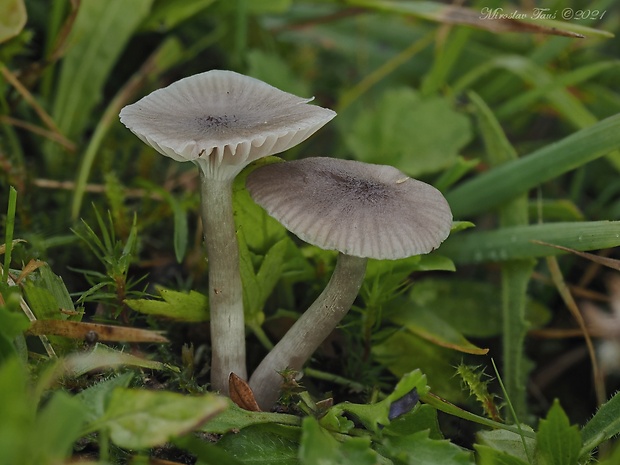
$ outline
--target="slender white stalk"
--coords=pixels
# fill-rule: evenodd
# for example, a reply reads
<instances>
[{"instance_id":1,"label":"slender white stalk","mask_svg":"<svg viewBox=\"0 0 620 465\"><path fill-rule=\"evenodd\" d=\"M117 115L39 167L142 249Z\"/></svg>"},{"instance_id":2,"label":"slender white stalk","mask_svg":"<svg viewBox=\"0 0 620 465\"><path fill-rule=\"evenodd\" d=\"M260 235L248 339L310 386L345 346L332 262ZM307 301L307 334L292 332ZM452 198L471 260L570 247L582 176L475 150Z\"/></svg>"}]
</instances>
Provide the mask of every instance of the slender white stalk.
<instances>
[{"instance_id":1,"label":"slender white stalk","mask_svg":"<svg viewBox=\"0 0 620 465\"><path fill-rule=\"evenodd\" d=\"M367 259L340 254L331 279L322 293L308 309L295 323L263 360L251 377L249 384L253 391L258 404L263 410L269 410L277 400L283 379L279 372L288 368L293 370L300 371L303 365L329 335L349 310L355 299L363 282L366 268Z\"/></svg>"},{"instance_id":2,"label":"slender white stalk","mask_svg":"<svg viewBox=\"0 0 620 465\"><path fill-rule=\"evenodd\" d=\"M215 179L205 176L205 171L200 169L202 217L208 262L209 276L210 331L212 348L211 381L212 389L228 395L228 376L232 371L242 379L247 379L244 318L242 285L239 267L239 252L233 213L232 196L232 179Z\"/></svg>"}]
</instances>

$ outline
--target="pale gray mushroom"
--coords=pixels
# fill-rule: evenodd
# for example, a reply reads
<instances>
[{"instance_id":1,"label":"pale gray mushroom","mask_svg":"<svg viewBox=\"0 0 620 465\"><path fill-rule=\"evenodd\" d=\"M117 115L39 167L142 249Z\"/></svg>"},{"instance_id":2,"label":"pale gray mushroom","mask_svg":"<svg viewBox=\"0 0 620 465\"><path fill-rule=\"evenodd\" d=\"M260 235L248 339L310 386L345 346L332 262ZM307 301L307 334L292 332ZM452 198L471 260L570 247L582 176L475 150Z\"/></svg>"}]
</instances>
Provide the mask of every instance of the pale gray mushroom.
<instances>
[{"instance_id":1,"label":"pale gray mushroom","mask_svg":"<svg viewBox=\"0 0 620 465\"><path fill-rule=\"evenodd\" d=\"M432 186L409 177L394 167L328 158L307 158L301 160L271 164L258 168L247 177L246 186L253 199L271 215L302 240L321 248L340 251L332 277L323 292L262 361L251 377L249 383L261 408L269 409L277 399L282 382L281 371L287 369L298 371L346 314L355 300L363 281L368 258L392 260L432 252L448 237L452 223L452 214L449 205L441 193Z\"/></svg>"},{"instance_id":2,"label":"pale gray mushroom","mask_svg":"<svg viewBox=\"0 0 620 465\"><path fill-rule=\"evenodd\" d=\"M214 389L227 394L229 373L233 372L243 379L247 378L245 354L245 333L238 247L232 207L232 181L243 168L256 159L284 151L305 140L335 116L335 111L308 104L311 99L304 99L282 91L256 79L229 71L213 70L179 80L165 88L157 90L131 105L124 107L120 113L121 122L142 140L162 154L178 161L189 161L198 165L200 174L202 214L205 241L209 263L209 291L212 349L211 384Z\"/></svg>"}]
</instances>

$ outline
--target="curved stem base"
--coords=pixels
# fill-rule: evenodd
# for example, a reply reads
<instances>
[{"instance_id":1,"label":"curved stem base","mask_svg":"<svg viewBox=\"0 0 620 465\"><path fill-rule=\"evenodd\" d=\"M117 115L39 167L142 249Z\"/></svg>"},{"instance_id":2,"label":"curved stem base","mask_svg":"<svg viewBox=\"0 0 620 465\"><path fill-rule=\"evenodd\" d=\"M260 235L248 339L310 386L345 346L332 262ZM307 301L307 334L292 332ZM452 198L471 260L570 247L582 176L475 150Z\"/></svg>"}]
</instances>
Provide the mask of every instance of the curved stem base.
<instances>
[{"instance_id":1,"label":"curved stem base","mask_svg":"<svg viewBox=\"0 0 620 465\"><path fill-rule=\"evenodd\" d=\"M279 372L288 368L298 371L339 323L349 310L355 299L363 282L366 268L367 259L340 254L335 268L331 278L325 289L310 307L295 323L263 360L251 377L249 383L253 391L258 404L263 410L269 410L277 400L283 379Z\"/></svg>"}]
</instances>

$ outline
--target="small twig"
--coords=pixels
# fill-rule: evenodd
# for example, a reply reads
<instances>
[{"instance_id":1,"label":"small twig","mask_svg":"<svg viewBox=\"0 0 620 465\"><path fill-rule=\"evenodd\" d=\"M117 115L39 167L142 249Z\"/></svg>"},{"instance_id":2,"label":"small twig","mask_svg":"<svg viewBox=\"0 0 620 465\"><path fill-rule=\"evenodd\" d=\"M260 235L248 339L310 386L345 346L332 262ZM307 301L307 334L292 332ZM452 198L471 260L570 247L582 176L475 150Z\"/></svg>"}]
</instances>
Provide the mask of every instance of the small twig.
<instances>
[{"instance_id":1,"label":"small twig","mask_svg":"<svg viewBox=\"0 0 620 465\"><path fill-rule=\"evenodd\" d=\"M414 42L405 49L370 73L359 82L341 96L338 112L341 113L356 100L371 88L399 67L408 61L415 55L423 50L432 43L435 37L433 31Z\"/></svg>"},{"instance_id":2,"label":"small twig","mask_svg":"<svg viewBox=\"0 0 620 465\"><path fill-rule=\"evenodd\" d=\"M315 369L309 367L305 367L303 371L306 376L331 382L337 384L342 385L351 389L356 392L362 392L370 388L363 384L343 377L335 374L325 372Z\"/></svg>"},{"instance_id":3,"label":"small twig","mask_svg":"<svg viewBox=\"0 0 620 465\"><path fill-rule=\"evenodd\" d=\"M57 36L52 52L47 60L50 63L55 62L63 56L68 42L67 40L72 29L82 0L71 0L71 11L62 26Z\"/></svg>"},{"instance_id":4,"label":"small twig","mask_svg":"<svg viewBox=\"0 0 620 465\"><path fill-rule=\"evenodd\" d=\"M579 281L579 286L586 286L597 276L600 271L602 266L606 266L618 270L618 265L620 261L608 258L608 255L610 255L613 249L604 249L599 252L595 257L599 257L591 262L582 275Z\"/></svg>"},{"instance_id":5,"label":"small twig","mask_svg":"<svg viewBox=\"0 0 620 465\"><path fill-rule=\"evenodd\" d=\"M548 267L551 273L552 278L560 295L565 303L571 314L574 317L582 331L588 349L588 353L591 361L597 402L599 406L605 402L606 398L604 382L597 360L595 351L590 334L584 320L572 295L565 282L556 257L550 256L546 258Z\"/></svg>"},{"instance_id":6,"label":"small twig","mask_svg":"<svg viewBox=\"0 0 620 465\"><path fill-rule=\"evenodd\" d=\"M548 329L537 329L528 331L528 336L543 339L563 339L570 338L585 337L584 331L580 328L552 328ZM591 328L588 328L588 333L590 337L602 338L609 337L609 332L604 333L602 330L595 330Z\"/></svg>"},{"instance_id":7,"label":"small twig","mask_svg":"<svg viewBox=\"0 0 620 465\"><path fill-rule=\"evenodd\" d=\"M270 31L273 34L277 34L288 31L297 30L313 27L322 24L330 23L361 14L366 12L366 10L362 8L353 7L335 12L335 13L297 22L289 23L285 25L271 28Z\"/></svg>"},{"instance_id":8,"label":"small twig","mask_svg":"<svg viewBox=\"0 0 620 465\"><path fill-rule=\"evenodd\" d=\"M50 115L43 109L30 92L8 68L4 65L0 65L0 72L5 79L15 88L24 99L34 110L45 125L53 132L58 133L62 138L63 136Z\"/></svg>"},{"instance_id":9,"label":"small twig","mask_svg":"<svg viewBox=\"0 0 620 465\"><path fill-rule=\"evenodd\" d=\"M610 300L609 296L603 293L584 288L578 285L567 284L568 288L574 296L594 301L609 302ZM533 279L541 283L548 285L554 285L553 281L547 276L539 272L535 271L532 275Z\"/></svg>"},{"instance_id":10,"label":"small twig","mask_svg":"<svg viewBox=\"0 0 620 465\"><path fill-rule=\"evenodd\" d=\"M44 129L34 124L4 115L0 115L0 123L8 124L25 129L33 133L47 138L58 143L64 147L70 152L76 152L76 145L60 133Z\"/></svg>"},{"instance_id":11,"label":"small twig","mask_svg":"<svg viewBox=\"0 0 620 465\"><path fill-rule=\"evenodd\" d=\"M71 191L75 190L76 184L74 181L60 181L48 179L40 179L34 179L33 184L38 187L48 189L52 189L67 190ZM125 198L148 198L161 201L163 199L161 195L154 192L148 192L147 190L138 188L127 188L122 191ZM86 191L92 193L97 193L102 194L106 192L106 186L101 184L88 184L84 187Z\"/></svg>"}]
</instances>

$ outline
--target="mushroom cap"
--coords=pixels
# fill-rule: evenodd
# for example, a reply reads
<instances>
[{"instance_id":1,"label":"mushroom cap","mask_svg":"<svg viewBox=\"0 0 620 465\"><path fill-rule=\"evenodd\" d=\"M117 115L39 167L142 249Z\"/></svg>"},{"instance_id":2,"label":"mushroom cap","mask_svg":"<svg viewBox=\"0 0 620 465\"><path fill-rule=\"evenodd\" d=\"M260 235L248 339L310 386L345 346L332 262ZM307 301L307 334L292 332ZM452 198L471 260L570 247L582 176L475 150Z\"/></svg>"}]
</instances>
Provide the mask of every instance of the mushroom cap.
<instances>
[{"instance_id":1,"label":"mushroom cap","mask_svg":"<svg viewBox=\"0 0 620 465\"><path fill-rule=\"evenodd\" d=\"M121 122L142 140L162 154L179 161L192 161L200 164L208 161L210 166L233 166L234 176L253 160L284 151L306 139L336 115L334 111L317 106L306 104L313 99L305 99L282 91L259 80L230 71L212 70L182 79L164 88L156 90L135 103L124 107L119 114Z\"/></svg>"},{"instance_id":2,"label":"mushroom cap","mask_svg":"<svg viewBox=\"0 0 620 465\"><path fill-rule=\"evenodd\" d=\"M380 259L397 259L430 252L441 244L449 235L452 223L452 215L449 205L441 193L431 185L411 178L392 166L377 165L353 161L319 157L272 164L258 168L247 177L246 186L253 199L288 229L304 241L322 248L337 250L348 255Z\"/></svg>"}]
</instances>

